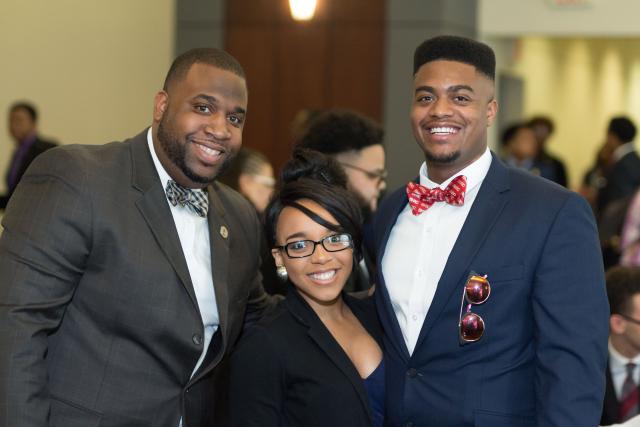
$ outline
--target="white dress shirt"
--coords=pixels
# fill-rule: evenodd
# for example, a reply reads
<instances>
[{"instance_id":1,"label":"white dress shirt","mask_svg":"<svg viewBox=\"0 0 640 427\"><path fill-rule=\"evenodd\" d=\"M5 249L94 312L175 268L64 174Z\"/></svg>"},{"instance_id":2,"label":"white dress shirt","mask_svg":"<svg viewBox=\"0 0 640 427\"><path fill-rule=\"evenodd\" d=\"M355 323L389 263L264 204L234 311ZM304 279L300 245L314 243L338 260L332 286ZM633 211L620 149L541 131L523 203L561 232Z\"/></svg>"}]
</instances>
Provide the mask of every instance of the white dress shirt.
<instances>
[{"instance_id":1,"label":"white dress shirt","mask_svg":"<svg viewBox=\"0 0 640 427\"><path fill-rule=\"evenodd\" d=\"M190 275L203 323L203 349L199 359L193 368L191 376L198 370L205 356L213 336L219 326L219 317L213 283L211 253L208 220L193 213L186 208L179 205L173 206L165 196L165 201L170 208ZM164 190L170 177L158 159L153 144L151 128L150 127L147 136L149 150ZM178 425L182 426L182 419Z\"/></svg>"},{"instance_id":2,"label":"white dress shirt","mask_svg":"<svg viewBox=\"0 0 640 427\"><path fill-rule=\"evenodd\" d=\"M455 206L442 202L437 202L418 216L413 216L409 203L401 212L390 234L382 261L382 272L401 331L409 353L413 353L421 329L435 294L437 286L449 256L491 164L492 156L488 147L480 158L446 181L438 185L429 179L426 163L420 168L420 184L429 188L439 187L443 189L457 176L464 175L467 181L467 186L464 205Z\"/></svg>"},{"instance_id":3,"label":"white dress shirt","mask_svg":"<svg viewBox=\"0 0 640 427\"><path fill-rule=\"evenodd\" d=\"M629 359L619 353L613 346L609 340L609 367L611 374L613 384L617 399L620 400L623 384L627 375L627 370L626 365L633 362L636 366L633 373L633 378L636 384L639 384L640 378L640 354L633 359Z\"/></svg>"}]
</instances>

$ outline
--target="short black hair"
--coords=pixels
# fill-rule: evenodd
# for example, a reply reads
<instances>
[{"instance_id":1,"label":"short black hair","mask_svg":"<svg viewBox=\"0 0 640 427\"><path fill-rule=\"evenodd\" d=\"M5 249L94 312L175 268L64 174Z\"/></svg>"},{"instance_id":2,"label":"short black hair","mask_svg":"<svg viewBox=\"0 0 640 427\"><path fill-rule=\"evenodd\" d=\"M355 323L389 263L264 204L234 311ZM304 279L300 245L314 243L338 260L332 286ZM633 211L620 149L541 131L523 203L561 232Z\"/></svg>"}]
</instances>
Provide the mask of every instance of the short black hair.
<instances>
[{"instance_id":1,"label":"short black hair","mask_svg":"<svg viewBox=\"0 0 640 427\"><path fill-rule=\"evenodd\" d=\"M266 156L260 152L246 147L242 147L227 169L226 169L222 175L217 178L219 182L222 182L237 191L239 190L239 177L244 174L254 175L258 175L263 165L271 163Z\"/></svg>"},{"instance_id":2,"label":"short black hair","mask_svg":"<svg viewBox=\"0 0 640 427\"><path fill-rule=\"evenodd\" d=\"M506 147L514 138L519 131L523 129L528 129L530 128L528 124L523 122L519 122L513 124L509 126L504 130L502 134L501 141L502 146Z\"/></svg>"},{"instance_id":3,"label":"short black hair","mask_svg":"<svg viewBox=\"0 0 640 427\"><path fill-rule=\"evenodd\" d=\"M297 147L313 150L330 155L334 155L350 151L357 151L373 145L382 144L384 133L382 127L370 118L353 111L336 109L327 111L320 114L311 121L306 131L297 143Z\"/></svg>"},{"instance_id":4,"label":"short black hair","mask_svg":"<svg viewBox=\"0 0 640 427\"><path fill-rule=\"evenodd\" d=\"M618 314L629 315L632 305L631 300L634 295L640 293L640 267L615 266L608 270L606 274L606 284L611 314Z\"/></svg>"},{"instance_id":5,"label":"short black hair","mask_svg":"<svg viewBox=\"0 0 640 427\"><path fill-rule=\"evenodd\" d=\"M38 113L36 107L31 103L25 101L21 101L15 103L10 106L9 112L12 113L17 110L25 110L30 117L33 122L36 123L38 118Z\"/></svg>"},{"instance_id":6,"label":"short black hair","mask_svg":"<svg viewBox=\"0 0 640 427\"><path fill-rule=\"evenodd\" d=\"M194 64L199 63L210 65L223 70L229 71L244 79L246 78L243 68L237 60L231 55L223 50L212 48L195 48L181 54L174 60L166 76L163 88L166 92L173 81L183 78Z\"/></svg>"},{"instance_id":7,"label":"short black hair","mask_svg":"<svg viewBox=\"0 0 640 427\"><path fill-rule=\"evenodd\" d=\"M538 125L545 126L549 130L549 134L553 133L555 129L555 127L554 123L550 117L540 115L542 116L535 116L531 118L527 124L531 127L540 126Z\"/></svg>"},{"instance_id":8,"label":"short black hair","mask_svg":"<svg viewBox=\"0 0 640 427\"><path fill-rule=\"evenodd\" d=\"M608 132L614 135L621 141L624 143L631 142L635 138L636 132L636 127L630 119L624 116L620 116L612 119L609 124Z\"/></svg>"},{"instance_id":9,"label":"short black hair","mask_svg":"<svg viewBox=\"0 0 640 427\"><path fill-rule=\"evenodd\" d=\"M476 70L485 75L493 81L495 80L495 67L496 63L495 54L491 47L485 44L469 38L449 35L443 35L428 39L416 48L414 55L414 74L416 74L419 68L426 63L438 60L447 60L460 62L474 66Z\"/></svg>"},{"instance_id":10,"label":"short black hair","mask_svg":"<svg viewBox=\"0 0 640 427\"><path fill-rule=\"evenodd\" d=\"M265 211L265 225L266 237L271 248L276 247L276 231L279 215L285 207L292 207L301 211L314 221L331 230L351 234L353 241L353 250L356 261L361 259L362 236L361 226L362 222L361 212L357 203L346 188L347 178L341 166L332 158L316 151L301 149L296 149L291 160L284 166L278 188ZM328 211L338 222L337 226L328 222L301 206L298 202L304 199L313 201Z\"/></svg>"}]
</instances>

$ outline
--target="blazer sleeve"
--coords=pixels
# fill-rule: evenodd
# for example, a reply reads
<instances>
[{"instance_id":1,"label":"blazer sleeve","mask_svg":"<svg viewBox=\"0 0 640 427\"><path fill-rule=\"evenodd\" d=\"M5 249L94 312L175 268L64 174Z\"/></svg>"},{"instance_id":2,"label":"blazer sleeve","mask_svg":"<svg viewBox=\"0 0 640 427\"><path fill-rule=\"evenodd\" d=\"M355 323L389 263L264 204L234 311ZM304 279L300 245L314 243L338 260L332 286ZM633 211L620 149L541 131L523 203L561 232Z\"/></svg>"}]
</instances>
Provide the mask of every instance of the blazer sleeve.
<instances>
[{"instance_id":1,"label":"blazer sleeve","mask_svg":"<svg viewBox=\"0 0 640 427\"><path fill-rule=\"evenodd\" d=\"M609 308L606 294L602 262L593 215L586 201L573 192L559 211L549 232L536 269L532 294L536 362L535 383L537 415L537 425L541 427L580 426L597 425L600 418L604 391L607 349Z\"/></svg>"},{"instance_id":2,"label":"blazer sleeve","mask_svg":"<svg viewBox=\"0 0 640 427\"><path fill-rule=\"evenodd\" d=\"M85 185L81 161L75 161L64 151L52 150L38 157L29 171L23 178L17 192L13 195L10 206L3 219L4 231L0 239L0 425L40 426L45 425L49 415L49 402L45 361L48 347L48 336L57 329L83 272L91 244L91 206L82 189Z\"/></svg>"},{"instance_id":3,"label":"blazer sleeve","mask_svg":"<svg viewBox=\"0 0 640 427\"><path fill-rule=\"evenodd\" d=\"M268 330L260 324L249 331L241 340L230 360L230 415L232 426L251 427L276 427L281 425L281 408L284 397L285 381L285 372L281 355L287 350L283 347L278 348L271 338Z\"/></svg>"}]
</instances>

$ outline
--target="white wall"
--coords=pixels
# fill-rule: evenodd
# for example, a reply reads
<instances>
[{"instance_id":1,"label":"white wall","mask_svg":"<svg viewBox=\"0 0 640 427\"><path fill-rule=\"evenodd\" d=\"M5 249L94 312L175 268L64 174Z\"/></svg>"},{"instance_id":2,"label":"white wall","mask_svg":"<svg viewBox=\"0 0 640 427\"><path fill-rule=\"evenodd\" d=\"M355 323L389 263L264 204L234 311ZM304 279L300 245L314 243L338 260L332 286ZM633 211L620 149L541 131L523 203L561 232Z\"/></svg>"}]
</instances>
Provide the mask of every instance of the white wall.
<instances>
[{"instance_id":1,"label":"white wall","mask_svg":"<svg viewBox=\"0 0 640 427\"><path fill-rule=\"evenodd\" d=\"M106 1L48 0L0 0L0 7L0 122L0 176L4 176L13 147L7 128L7 109L15 100L26 99L34 102L40 111L39 127L43 135L53 137L64 143L78 143L99 144L131 136L150 124L153 96L161 86L166 72L173 58L174 22L174 0L110 0ZM5 181L0 179L0 191L5 191Z\"/></svg>"},{"instance_id":2,"label":"white wall","mask_svg":"<svg viewBox=\"0 0 640 427\"><path fill-rule=\"evenodd\" d=\"M563 7L558 4L570 2L558 0L479 0L478 30L483 36L510 36L533 35L562 36L587 36L614 37L618 36L631 37L640 36L640 26L637 21L640 14L640 1L634 0L581 0L573 1L577 5Z\"/></svg>"}]
</instances>

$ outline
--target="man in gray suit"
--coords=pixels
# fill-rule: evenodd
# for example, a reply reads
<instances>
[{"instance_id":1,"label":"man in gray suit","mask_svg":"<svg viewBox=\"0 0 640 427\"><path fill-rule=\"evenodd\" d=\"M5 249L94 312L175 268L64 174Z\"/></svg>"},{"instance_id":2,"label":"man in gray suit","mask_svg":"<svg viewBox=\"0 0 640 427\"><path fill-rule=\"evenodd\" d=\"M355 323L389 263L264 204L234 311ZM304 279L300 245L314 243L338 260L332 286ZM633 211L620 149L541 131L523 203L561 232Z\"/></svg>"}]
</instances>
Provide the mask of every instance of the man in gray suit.
<instances>
[{"instance_id":1,"label":"man in gray suit","mask_svg":"<svg viewBox=\"0 0 640 427\"><path fill-rule=\"evenodd\" d=\"M37 158L13 196L3 220L4 232L0 240L0 426L99 426L208 426L218 422L223 411L216 405L225 395L215 391L223 382L221 364L238 337L244 323L259 315L271 304L260 283L259 224L254 210L242 197L214 180L239 150L247 104L247 87L241 65L227 53L213 49L196 49L179 56L171 66L163 89L155 97L152 127L129 140L98 146L68 146L52 149Z\"/></svg>"}]
</instances>

